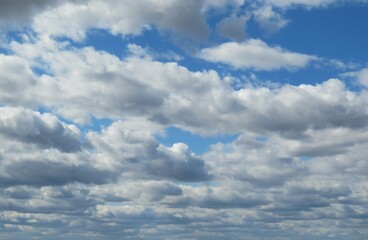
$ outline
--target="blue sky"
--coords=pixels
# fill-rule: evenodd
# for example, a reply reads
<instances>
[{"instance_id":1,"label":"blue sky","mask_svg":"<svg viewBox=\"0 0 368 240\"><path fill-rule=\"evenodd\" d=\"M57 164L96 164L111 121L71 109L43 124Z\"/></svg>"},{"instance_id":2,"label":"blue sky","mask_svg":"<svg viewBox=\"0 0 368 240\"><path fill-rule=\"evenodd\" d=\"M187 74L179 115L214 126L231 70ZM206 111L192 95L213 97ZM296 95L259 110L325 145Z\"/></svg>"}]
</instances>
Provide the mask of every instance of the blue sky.
<instances>
[{"instance_id":1,"label":"blue sky","mask_svg":"<svg viewBox=\"0 0 368 240\"><path fill-rule=\"evenodd\" d=\"M368 19L368 2L364 0L187 0L154 0L20 1L1 2L0 13L0 209L0 238L13 240L36 239L161 239L165 240L246 239L366 239L368 235L367 155L368 143L368 69L367 65Z\"/></svg>"}]
</instances>

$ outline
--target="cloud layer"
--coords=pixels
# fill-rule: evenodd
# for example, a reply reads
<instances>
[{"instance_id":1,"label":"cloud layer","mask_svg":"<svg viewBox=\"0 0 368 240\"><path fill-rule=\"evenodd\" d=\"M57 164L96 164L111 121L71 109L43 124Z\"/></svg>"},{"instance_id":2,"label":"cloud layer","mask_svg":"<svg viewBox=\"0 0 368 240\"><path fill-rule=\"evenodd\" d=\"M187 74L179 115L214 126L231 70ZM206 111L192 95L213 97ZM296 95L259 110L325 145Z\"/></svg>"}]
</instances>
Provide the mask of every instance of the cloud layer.
<instances>
[{"instance_id":1,"label":"cloud layer","mask_svg":"<svg viewBox=\"0 0 368 240\"><path fill-rule=\"evenodd\" d=\"M257 78L258 73L296 72L310 70L311 63L333 62L321 56L299 53L248 35L253 26L276 34L291 22L283 16L290 7L314 7L327 6L337 1L258 1L248 5L242 1L186 1L172 0L106 1L88 0L49 3L45 1L4 1L0 16L1 26L7 37L0 43L0 238L15 240L35 238L82 239L339 239L363 239L367 236L368 196L367 182L368 114L367 69L363 67L340 75L342 79L332 77L316 83L292 84L270 83ZM218 139L202 154L194 153L187 138L165 145L158 140L172 127L185 131L194 139ZM102 30L98 34L112 41L102 43L106 47L118 36L120 53L102 50L88 38L89 31ZM156 46L158 40L169 42L170 47L150 51L150 44ZM186 41L196 46L189 51L182 43ZM234 136L234 141L223 141L221 136ZM14 19L17 12L22 12L22 18ZM353 78L355 86L343 79Z\"/></svg>"}]
</instances>

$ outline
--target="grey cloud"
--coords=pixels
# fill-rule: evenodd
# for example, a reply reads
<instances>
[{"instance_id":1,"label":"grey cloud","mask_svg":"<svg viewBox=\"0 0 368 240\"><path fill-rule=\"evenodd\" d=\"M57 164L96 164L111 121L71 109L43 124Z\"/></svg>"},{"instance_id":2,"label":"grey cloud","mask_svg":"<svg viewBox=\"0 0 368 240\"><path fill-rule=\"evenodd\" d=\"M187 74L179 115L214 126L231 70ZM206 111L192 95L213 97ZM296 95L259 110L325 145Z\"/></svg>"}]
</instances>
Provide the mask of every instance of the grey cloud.
<instances>
[{"instance_id":1,"label":"grey cloud","mask_svg":"<svg viewBox=\"0 0 368 240\"><path fill-rule=\"evenodd\" d=\"M158 144L150 134L139 131L124 130L124 122L116 122L100 134L89 133L86 140L90 142L91 147L99 151L104 154L109 155L114 159L121 164L121 171L131 177L150 178L166 178L181 181L205 181L211 179L207 167L203 161L192 153L185 144L179 143L175 144L170 148ZM128 172L132 169L137 169L136 173Z\"/></svg>"},{"instance_id":2,"label":"grey cloud","mask_svg":"<svg viewBox=\"0 0 368 240\"><path fill-rule=\"evenodd\" d=\"M98 52L88 47L80 50L62 51L56 50L55 54L49 55L41 52L42 57L49 63L50 71L55 75L36 83L37 89L42 89L42 94L34 97L64 117L75 121L84 123L89 122L89 114L101 118L105 117L115 119L135 117L143 117L164 126L174 125L199 134L237 133L246 129L263 134L270 132L276 132L290 138L301 138L308 129L323 129L339 127L355 128L357 129L366 127L368 116L366 106L367 97L364 93L360 94L349 91L340 80L331 79L320 84L295 86L287 85L271 89L266 87L243 88L237 91L232 90L230 85L221 79L217 73L213 71L192 72L174 63L162 63L148 59L142 59L134 57L123 60L103 52ZM38 46L30 44L17 46L17 53L21 54L23 46L25 52L29 49L37 50ZM22 99L16 99L11 99L22 105ZM32 96L32 92L28 91L26 95Z\"/></svg>"},{"instance_id":3,"label":"grey cloud","mask_svg":"<svg viewBox=\"0 0 368 240\"><path fill-rule=\"evenodd\" d=\"M27 185L41 186L54 185L63 185L68 183L79 182L89 184L93 183L96 184L101 184L106 183L116 177L116 173L106 170L101 170L89 165L69 165L58 162L50 162L45 160L43 161L23 161L10 164L2 167L2 172L0 176L1 181L0 186Z\"/></svg>"},{"instance_id":4,"label":"grey cloud","mask_svg":"<svg viewBox=\"0 0 368 240\"><path fill-rule=\"evenodd\" d=\"M278 151L272 140L267 141L257 145L247 139L247 136L241 136L234 142L226 145L218 146L204 155L205 162L210 166L211 173L219 179L223 178L243 181L260 188L266 188L282 186L291 179L299 179L309 175L309 170L305 164L299 159L295 159L287 153Z\"/></svg>"},{"instance_id":5,"label":"grey cloud","mask_svg":"<svg viewBox=\"0 0 368 240\"><path fill-rule=\"evenodd\" d=\"M177 34L182 34L197 39L205 39L209 33L209 29L206 23L205 13L203 11L205 2L193 0L183 2L176 0L168 2L149 1L141 0L132 2L130 1L109 1L109 2L94 0L89 1L80 1L75 4L65 4L59 7L43 13L35 17L34 27L39 33L60 36L66 36L78 41L82 40L85 36L85 32L93 28L102 28L107 29L113 34L120 34L127 35L131 34L136 35L140 33L145 29L155 26L161 31L171 30ZM63 18L63 22L57 21ZM68 12L67 16L64 14Z\"/></svg>"},{"instance_id":6,"label":"grey cloud","mask_svg":"<svg viewBox=\"0 0 368 240\"><path fill-rule=\"evenodd\" d=\"M7 200L7 204L1 207L4 211L16 213L20 216L22 213L31 214L50 214L42 220L44 226L47 226L49 221L53 219L51 212L67 218L67 216L75 216L77 217L83 215L86 210L102 202L98 199L92 198L85 189L71 185L63 187L52 187L32 188L28 191L32 191L33 196L29 198L13 198L10 196ZM25 221L21 224L27 225L27 223L31 225L40 225L40 222L29 222ZM64 219L59 217L59 223L63 224ZM57 195L58 194L63 194L67 196L63 197ZM49 227L55 227L54 225Z\"/></svg>"},{"instance_id":7,"label":"grey cloud","mask_svg":"<svg viewBox=\"0 0 368 240\"><path fill-rule=\"evenodd\" d=\"M186 145L181 143L176 143L171 147L169 151L161 148L159 151L158 158L152 161L147 167L147 171L155 175L164 176L181 181L205 181L210 180L211 176L209 174L205 164L202 159L194 156Z\"/></svg>"},{"instance_id":8,"label":"grey cloud","mask_svg":"<svg viewBox=\"0 0 368 240\"><path fill-rule=\"evenodd\" d=\"M96 198L101 199L107 202L119 203L126 202L140 202L148 204L152 202L159 202L167 196L178 196L182 195L182 189L174 183L170 181L161 180L157 181L149 180L136 180L132 181L128 180L130 181L119 182L111 184L107 184L99 186L94 186L91 190L90 195Z\"/></svg>"},{"instance_id":9,"label":"grey cloud","mask_svg":"<svg viewBox=\"0 0 368 240\"><path fill-rule=\"evenodd\" d=\"M293 156L312 158L315 157L326 157L335 155L347 154L355 148L364 145L368 138L366 133L365 128L349 129L351 128L338 127L340 128L333 128L321 130L308 130L305 135L302 139L289 140L289 142L285 144L290 146L290 154Z\"/></svg>"},{"instance_id":10,"label":"grey cloud","mask_svg":"<svg viewBox=\"0 0 368 240\"><path fill-rule=\"evenodd\" d=\"M37 97L31 95L31 91L33 91L35 86L37 86L37 77L34 75L30 65L25 59L12 55L8 55L0 54L0 94L0 100L2 104L7 104L13 106L21 105L22 106L36 106L38 102L37 101Z\"/></svg>"},{"instance_id":11,"label":"grey cloud","mask_svg":"<svg viewBox=\"0 0 368 240\"><path fill-rule=\"evenodd\" d=\"M169 7L163 15L161 20L159 22L159 26L161 25L177 31L186 33L190 35L199 39L204 39L208 36L209 32L209 28L206 23L205 15L201 11L203 7L203 1L194 0L184 1L176 1L173 5Z\"/></svg>"},{"instance_id":12,"label":"grey cloud","mask_svg":"<svg viewBox=\"0 0 368 240\"><path fill-rule=\"evenodd\" d=\"M34 143L46 148L56 148L62 151L69 152L80 151L80 135L79 130L76 126L63 123L54 116L50 114L44 114L21 108L2 107L0 110L0 133L12 139L16 139L25 143Z\"/></svg>"},{"instance_id":13,"label":"grey cloud","mask_svg":"<svg viewBox=\"0 0 368 240\"><path fill-rule=\"evenodd\" d=\"M34 191L29 188L25 187L10 187L6 189L5 188L5 193L11 197L9 198L16 199L29 199L31 198L35 195Z\"/></svg>"},{"instance_id":14,"label":"grey cloud","mask_svg":"<svg viewBox=\"0 0 368 240\"><path fill-rule=\"evenodd\" d=\"M282 86L274 88L262 87L247 87L234 91L228 77L221 78L215 71L193 72L175 63L163 63L147 58L129 57L123 60L91 48L76 49L67 44L65 48L54 47L60 43L43 36L40 40L37 36L29 42L12 44L14 55L1 55L0 67L3 73L0 83L0 100L7 105L35 108L41 103L65 118L81 123L88 123L90 115L100 118L121 119L99 133L91 131L84 136L84 144L80 146L78 130L49 114L42 114L22 108L8 107L2 108L0 126L1 137L0 156L0 238L9 239L47 238L82 239L126 238L135 239L242 239L246 236L253 239L284 239L292 234L295 239L322 239L327 231L330 238L349 236L364 239L367 235L367 150L367 94L365 88L360 93L349 91L340 80L334 79L316 85ZM240 133L237 141L226 144L219 143L212 146L210 151L201 156L194 154L184 143L177 143L170 147L160 145L153 136L169 125L188 130L195 134ZM201 25L192 32L183 21L172 14L157 22L162 28L178 30L200 38L205 30ZM48 64L45 69L48 75L35 76L30 68L40 59ZM126 29L110 28L115 33L139 34L142 24L138 21ZM78 5L75 15L83 20L83 5ZM55 9L46 18L66 13ZM131 2L140 11L146 11L139 3ZM56 18L60 24L73 20ZM203 21L202 16L195 15L194 21ZM75 5L65 4L63 10ZM184 3L172 1L179 6ZM311 158L302 159L305 154Z\"/></svg>"},{"instance_id":15,"label":"grey cloud","mask_svg":"<svg viewBox=\"0 0 368 240\"><path fill-rule=\"evenodd\" d=\"M252 114L248 119L252 128L256 128L272 131L277 131L285 136L297 136L309 129L321 129L341 127L354 128L358 129L366 126L367 122L367 109L361 103L366 98L347 90L340 80L332 79L316 86L301 85L297 87L291 86L286 86L274 91L265 90L264 92L260 89L253 92L249 90L240 90L238 97L248 100L253 100L252 105L247 103L247 107L255 110L248 111ZM268 98L259 98L254 95L257 91L264 96L268 95ZM330 94L330 90L334 91L333 95Z\"/></svg>"},{"instance_id":16,"label":"grey cloud","mask_svg":"<svg viewBox=\"0 0 368 240\"><path fill-rule=\"evenodd\" d=\"M56 6L63 2L59 0L50 1L46 0L29 0L25 1L19 0L1 0L0 16L0 20L8 23L26 24L31 22L33 16L41 12Z\"/></svg>"},{"instance_id":17,"label":"grey cloud","mask_svg":"<svg viewBox=\"0 0 368 240\"><path fill-rule=\"evenodd\" d=\"M249 19L245 16L238 17L236 16L231 16L229 17L224 19L220 21L217 25L217 31L220 35L233 40L240 42L244 40L246 32L246 21Z\"/></svg>"},{"instance_id":18,"label":"grey cloud","mask_svg":"<svg viewBox=\"0 0 368 240\"><path fill-rule=\"evenodd\" d=\"M299 149L294 153L298 156L312 157L319 156L324 156L335 155L344 153L348 151L348 149L347 149L351 144L344 142L345 143L335 144L328 144L317 146L304 147L301 149Z\"/></svg>"},{"instance_id":19,"label":"grey cloud","mask_svg":"<svg viewBox=\"0 0 368 240\"><path fill-rule=\"evenodd\" d=\"M200 187L193 189L184 191L183 195L174 197L169 197L163 200L163 203L168 205L168 206L180 208L185 207L195 207L215 209L250 208L249 209L270 204L270 200L266 198L261 194L247 194L243 192L232 189L232 186L221 186L212 188L204 187Z\"/></svg>"},{"instance_id":20,"label":"grey cloud","mask_svg":"<svg viewBox=\"0 0 368 240\"><path fill-rule=\"evenodd\" d=\"M337 204L339 202L338 198L346 197L351 195L352 191L349 187L345 186L318 186L318 183L314 186L308 186L308 182L301 186L302 181L299 186L291 184L285 187L285 191L282 195L278 195L274 196L274 203L270 206L265 208L266 211L271 211L281 216L285 216L296 215L300 211L312 211L317 208L326 208L333 204Z\"/></svg>"}]
</instances>

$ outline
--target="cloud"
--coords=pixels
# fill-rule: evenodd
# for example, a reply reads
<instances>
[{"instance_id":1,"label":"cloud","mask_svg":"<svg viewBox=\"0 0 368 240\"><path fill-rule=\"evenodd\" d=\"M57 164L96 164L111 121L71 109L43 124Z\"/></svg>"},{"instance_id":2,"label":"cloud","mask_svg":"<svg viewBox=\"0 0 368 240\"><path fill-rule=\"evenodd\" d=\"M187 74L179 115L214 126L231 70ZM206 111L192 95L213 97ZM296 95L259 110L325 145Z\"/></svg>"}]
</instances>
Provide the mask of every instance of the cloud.
<instances>
[{"instance_id":1,"label":"cloud","mask_svg":"<svg viewBox=\"0 0 368 240\"><path fill-rule=\"evenodd\" d=\"M309 129L319 129L345 127L355 129L360 129L366 127L366 120L367 118L366 109L362 103L366 98L365 96L349 91L341 81L336 79L331 79L315 86L309 85L292 86L286 85L278 89L271 90L266 88L262 88L254 90L250 89L241 89L236 93L246 109L248 114L243 118L238 115L238 119L244 119L242 122L247 125L246 129L259 129L261 133L265 130L272 131L278 131L285 136L295 137Z\"/></svg>"},{"instance_id":2,"label":"cloud","mask_svg":"<svg viewBox=\"0 0 368 240\"><path fill-rule=\"evenodd\" d=\"M37 84L37 78L33 72L29 63L23 58L12 55L8 55L0 54L0 72L1 70L0 79L0 84L1 90L0 99L3 104L8 104L13 106L19 104L25 106L33 106L36 101L30 94L30 90ZM20 98L15 96L14 93L19 94Z\"/></svg>"},{"instance_id":3,"label":"cloud","mask_svg":"<svg viewBox=\"0 0 368 240\"><path fill-rule=\"evenodd\" d=\"M205 181L211 179L207 167L203 160L193 154L184 143L176 143L170 148L158 144L154 138L149 134L140 130L124 130L124 122L116 122L100 134L91 132L87 134L87 139L92 148L104 155L112 164L116 163L115 169L119 168L123 175L128 178L159 179L169 179L179 181L186 181L190 182ZM136 172L131 172L131 169L136 169Z\"/></svg>"},{"instance_id":4,"label":"cloud","mask_svg":"<svg viewBox=\"0 0 368 240\"><path fill-rule=\"evenodd\" d=\"M68 125L62 122L56 117L48 113L42 114L29 110L21 108L2 107L0 110L0 134L3 134L11 139L16 139L25 143L34 143L46 148L56 148L62 151L71 152L80 150L80 130L74 125Z\"/></svg>"},{"instance_id":5,"label":"cloud","mask_svg":"<svg viewBox=\"0 0 368 240\"><path fill-rule=\"evenodd\" d=\"M172 30L172 31L185 34L196 39L204 39L209 33L209 29L206 23L204 13L202 15L203 1L196 1L192 0L184 2L175 0L164 3L164 2L148 0L133 1L111 1L107 2L95 0L90 1L73 3L69 2L59 7L44 12L36 17L34 21L34 27L37 32L57 36L64 36L69 37L76 41L81 41L85 36L86 31L93 28L97 28L108 29L112 34L135 35L140 34L144 29L148 29L154 26L161 30ZM63 18L63 22L58 20Z\"/></svg>"},{"instance_id":6,"label":"cloud","mask_svg":"<svg viewBox=\"0 0 368 240\"><path fill-rule=\"evenodd\" d=\"M246 32L246 23L248 19L245 15L239 17L235 16L231 16L223 19L217 24L217 31L220 35L225 37L239 42L244 40Z\"/></svg>"},{"instance_id":7,"label":"cloud","mask_svg":"<svg viewBox=\"0 0 368 240\"><path fill-rule=\"evenodd\" d=\"M195 188L187 187L183 187L183 194L176 196L170 196L164 199L163 203L169 206L174 207L187 207L192 206L204 208L217 209L246 208L252 208L270 204L269 199L261 194L245 194L239 189L234 189L228 186L217 186L215 187L199 187Z\"/></svg>"},{"instance_id":8,"label":"cloud","mask_svg":"<svg viewBox=\"0 0 368 240\"><path fill-rule=\"evenodd\" d=\"M251 39L241 43L229 42L216 46L202 49L198 56L201 58L211 62L222 63L238 69L249 69L270 71L284 68L289 69L303 68L312 61L317 59L317 57L309 55L298 53L288 51L277 46L270 46L261 40L255 39Z\"/></svg>"},{"instance_id":9,"label":"cloud","mask_svg":"<svg viewBox=\"0 0 368 240\"><path fill-rule=\"evenodd\" d=\"M20 161L3 166L1 170L4 173L0 175L1 186L30 185L40 186L55 185L64 185L68 183L78 182L88 184L100 184L107 183L110 179L114 178L114 172L98 169L87 164L77 165L69 165L64 163L48 161L44 158L39 161Z\"/></svg>"},{"instance_id":10,"label":"cloud","mask_svg":"<svg viewBox=\"0 0 368 240\"><path fill-rule=\"evenodd\" d=\"M193 72L173 62L163 63L156 60L131 56L122 60L110 54L89 48L71 49L67 51L52 47L46 48L39 43L12 44L16 53L29 60L28 65L36 64L39 59L48 63L45 71L51 75L32 76L34 83L24 88L12 89L15 94L9 95L5 103L23 106L24 104L36 106L42 104L65 118L79 123L88 124L90 115L100 118L121 119L131 126L141 123L158 132L165 127L176 126L200 134L237 133L247 130L260 133L275 132L291 137L301 136L309 129L322 129L336 127L361 128L366 125L367 114L365 106L367 99L365 95L349 91L342 81L333 78L320 84L292 86L286 85L273 88L261 87L246 87L236 91L214 71ZM256 50L265 51L258 57L264 62L260 57L269 54L286 58L284 65L276 59L267 68L296 64L293 57L300 58L299 54L287 52L279 48L273 48L258 40L253 40L245 43L230 43L247 51L254 50L251 46L253 41L257 44ZM302 59L309 59L314 57L302 54ZM21 76L16 78L22 81L28 76ZM248 64L256 65L252 58ZM16 56L3 56L7 59ZM133 124L134 118L140 120ZM241 64L248 63L239 59ZM36 51L36 55L28 54ZM6 91L3 95L8 96Z\"/></svg>"},{"instance_id":11,"label":"cloud","mask_svg":"<svg viewBox=\"0 0 368 240\"><path fill-rule=\"evenodd\" d=\"M245 20L243 1L136 1L93 1L65 2L59 5L40 7L28 32L4 46L6 54L0 54L0 207L0 238L9 239L47 238L74 239L103 239L107 238L152 239L242 239L247 236L252 239L316 239L354 237L364 239L368 234L366 229L368 196L367 178L368 132L367 88L354 91L337 78L314 84L245 84L234 90L227 72L234 69L259 70L298 69L323 58L297 53L253 39L242 42L232 42L201 50L202 58L230 65L223 74L213 70L194 71L175 62L160 62L167 52L158 52L138 45L138 39L127 35L145 34L146 29L156 28L162 33L166 31L199 39L206 36L215 23L207 24L206 19L218 19L217 30L226 37L243 41ZM233 142L212 144L203 155L193 153L186 143L178 142L165 147L154 137L164 133L168 126L190 131L191 138L213 136L221 140L216 134L237 134ZM117 35L122 34L130 54L118 57L82 42L88 29L103 28ZM282 6L294 6L291 1L280 1L271 7L260 9L259 18L266 26L283 27ZM364 84L365 69L351 74ZM76 44L54 36L67 36L81 42ZM27 19L33 18L33 11L24 13ZM298 2L317 6L322 2ZM329 62L345 68L344 62ZM166 58L179 60L175 54Z\"/></svg>"},{"instance_id":12,"label":"cloud","mask_svg":"<svg viewBox=\"0 0 368 240\"><path fill-rule=\"evenodd\" d=\"M340 75L343 77L351 77L355 78L360 85L366 87L368 86L368 68L365 68L358 71L352 72L348 72Z\"/></svg>"},{"instance_id":13,"label":"cloud","mask_svg":"<svg viewBox=\"0 0 368 240\"><path fill-rule=\"evenodd\" d=\"M285 19L282 15L274 11L274 10L271 5L266 5L258 9L253 12L253 17L254 15L255 19L260 26L269 33L272 34L278 31L286 26L289 22L289 21Z\"/></svg>"},{"instance_id":14,"label":"cloud","mask_svg":"<svg viewBox=\"0 0 368 240\"><path fill-rule=\"evenodd\" d=\"M4 28L6 24L15 25L29 24L34 16L48 9L55 7L63 1L55 0L57 1L38 0L26 1L26 2L19 0L5 0L1 2L0 17L0 23Z\"/></svg>"}]
</instances>

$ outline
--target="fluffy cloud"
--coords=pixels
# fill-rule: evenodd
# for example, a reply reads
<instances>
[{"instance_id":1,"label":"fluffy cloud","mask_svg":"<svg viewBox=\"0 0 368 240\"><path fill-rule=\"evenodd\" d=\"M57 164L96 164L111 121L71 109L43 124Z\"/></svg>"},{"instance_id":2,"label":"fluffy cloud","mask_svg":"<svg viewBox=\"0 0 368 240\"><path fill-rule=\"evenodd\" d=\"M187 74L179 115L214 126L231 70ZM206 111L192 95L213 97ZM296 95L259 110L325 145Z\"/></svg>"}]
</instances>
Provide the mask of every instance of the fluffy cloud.
<instances>
[{"instance_id":1,"label":"fluffy cloud","mask_svg":"<svg viewBox=\"0 0 368 240\"><path fill-rule=\"evenodd\" d=\"M58 0L54 1L40 0L25 1L27 2L16 0L6 0L1 2L0 17L0 26L5 27L5 24L15 25L19 25L26 24L30 22L34 16L41 12L59 5L62 2Z\"/></svg>"},{"instance_id":2,"label":"fluffy cloud","mask_svg":"<svg viewBox=\"0 0 368 240\"><path fill-rule=\"evenodd\" d=\"M120 122L116 122L107 129L103 131L101 135L91 132L86 136L89 143L94 151L98 151L104 156L113 164L118 164L113 168L120 167L124 177L125 174L129 178L156 178L160 179L164 178L181 181L203 181L211 179L206 165L200 158L191 153L187 146L182 143L176 143L170 148L158 144L150 134L138 130L124 130L124 125ZM136 169L136 172L131 172L131 169Z\"/></svg>"},{"instance_id":3,"label":"fluffy cloud","mask_svg":"<svg viewBox=\"0 0 368 240\"><path fill-rule=\"evenodd\" d=\"M352 77L356 79L359 85L367 87L368 85L368 68L365 68L355 72L349 72L341 75L347 77Z\"/></svg>"},{"instance_id":4,"label":"fluffy cloud","mask_svg":"<svg viewBox=\"0 0 368 240\"><path fill-rule=\"evenodd\" d=\"M36 31L57 36L66 36L76 40L82 40L85 36L85 32L92 28L102 28L110 30L114 34L121 34L125 35L130 34L136 35L142 31L153 26L163 30L172 30L183 33L195 38L204 38L209 32L204 16L201 11L205 7L203 1L186 1L184 4L182 1L172 0L164 2L147 0L137 1L110 1L108 2L93 0L85 2L71 3L67 3L59 7L43 13L35 18L34 25Z\"/></svg>"},{"instance_id":5,"label":"fluffy cloud","mask_svg":"<svg viewBox=\"0 0 368 240\"><path fill-rule=\"evenodd\" d=\"M15 105L32 106L35 101L32 96L28 95L30 94L29 90L31 90L37 83L37 79L30 66L29 63L22 58L15 56L0 54L0 70L2 73L0 76L1 81L0 82L1 92L0 99L2 104ZM16 96L13 94L15 93L19 94Z\"/></svg>"},{"instance_id":6,"label":"fluffy cloud","mask_svg":"<svg viewBox=\"0 0 368 240\"><path fill-rule=\"evenodd\" d=\"M235 16L232 16L225 18L218 23L217 26L217 30L219 34L223 36L240 42L244 40L246 32L246 21L249 19L245 16L241 16L239 17Z\"/></svg>"},{"instance_id":7,"label":"fluffy cloud","mask_svg":"<svg viewBox=\"0 0 368 240\"><path fill-rule=\"evenodd\" d=\"M256 20L262 28L266 30L269 33L274 33L276 32L287 25L289 21L285 19L282 15L274 11L271 5L266 5L254 11L253 14Z\"/></svg>"},{"instance_id":8,"label":"fluffy cloud","mask_svg":"<svg viewBox=\"0 0 368 240\"><path fill-rule=\"evenodd\" d=\"M111 238L148 239L243 239L245 235L252 239L319 239L334 238L349 239L353 236L362 240L367 236L368 196L367 180L368 128L368 97L366 87L354 92L339 79L330 79L317 84L283 85L244 85L239 89L232 88L231 76L223 76L214 70L194 71L175 62L161 62L155 59L155 52L134 42L135 38L126 38L129 54L120 58L107 52L97 50L82 41L77 44L53 36L66 36L78 41L83 40L89 29L103 28L114 34L130 35L145 34L145 29L157 28L200 39L210 32L205 20L213 10L220 11L217 29L222 36L241 41L245 33L244 25L250 13L264 27L283 27L287 22L269 5L259 5L253 13L243 12L242 1L135 1L71 1L53 5L41 1L31 1L24 5L24 17L16 24L22 24L35 16L28 33L20 34L21 38L3 46L6 50L0 57L0 239L54 238L67 239L104 239ZM230 65L232 69L259 70L298 69L319 58L286 50L254 39L241 42L230 42L202 50L199 56L209 61ZM172 126L190 131L194 139L198 133L203 137L223 133L238 136L234 142L213 144L203 155L194 154L186 143L178 142L166 146L158 142L156 136ZM270 1L274 6L285 7L297 5L319 6L323 1ZM349 74L358 78L361 85L366 85L366 69ZM20 2L16 1L3 5L12 17ZM12 18L2 15L1 21ZM108 124L97 126L105 120Z\"/></svg>"},{"instance_id":9,"label":"fluffy cloud","mask_svg":"<svg viewBox=\"0 0 368 240\"><path fill-rule=\"evenodd\" d=\"M34 83L26 88L13 89L24 97L8 96L7 102L20 105L32 103L36 106L41 103L66 118L81 123L88 123L90 114L99 118L123 119L132 123L132 119L144 119L143 126L150 122L151 127L158 131L166 126L177 126L200 134L236 133L246 130L260 133L271 132L278 132L290 137L300 136L309 129L321 129L335 127L359 128L366 126L367 110L365 106L367 99L366 92L355 93L348 90L340 80L332 79L321 84L293 86L287 85L271 89L265 87L240 89L236 91L214 71L192 72L176 63L163 63L147 58L132 57L122 60L112 55L89 48L73 49L67 50L49 48L45 50L43 45L26 43L12 45L17 54L30 60L29 65L38 64L39 59L48 63L45 70L53 75L32 76ZM258 40L242 43L231 43L232 45L251 52L255 49L273 55L286 59L284 64L295 66L294 58L311 59L315 57L286 52L278 48L271 48ZM280 59L270 63L260 58L259 62L270 68L281 63ZM253 57L248 63L255 65ZM252 42L257 44L252 49ZM16 57L3 56L7 59ZM241 64L247 63L239 59Z\"/></svg>"},{"instance_id":10,"label":"fluffy cloud","mask_svg":"<svg viewBox=\"0 0 368 240\"><path fill-rule=\"evenodd\" d=\"M20 108L1 107L0 110L0 133L3 134L11 139L16 139L25 143L29 142L38 144L45 148L56 148L68 152L76 151L80 150L80 133L78 128L73 125L68 125L62 122L56 117L47 113L41 115L40 113Z\"/></svg>"},{"instance_id":11,"label":"fluffy cloud","mask_svg":"<svg viewBox=\"0 0 368 240\"><path fill-rule=\"evenodd\" d=\"M305 67L310 61L318 59L314 56L288 51L277 46L270 46L261 40L257 39L251 39L241 43L229 42L216 46L202 49L199 54L199 57L211 62L222 63L226 64L238 69L246 68L244 69L267 70L275 70L283 68L290 69Z\"/></svg>"}]
</instances>

